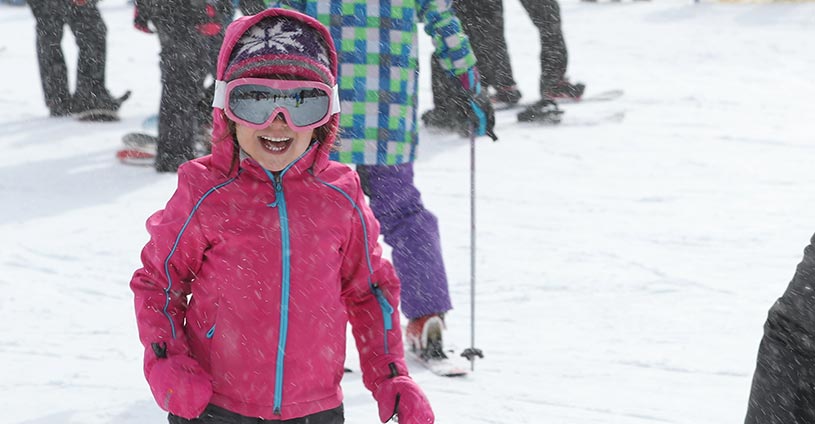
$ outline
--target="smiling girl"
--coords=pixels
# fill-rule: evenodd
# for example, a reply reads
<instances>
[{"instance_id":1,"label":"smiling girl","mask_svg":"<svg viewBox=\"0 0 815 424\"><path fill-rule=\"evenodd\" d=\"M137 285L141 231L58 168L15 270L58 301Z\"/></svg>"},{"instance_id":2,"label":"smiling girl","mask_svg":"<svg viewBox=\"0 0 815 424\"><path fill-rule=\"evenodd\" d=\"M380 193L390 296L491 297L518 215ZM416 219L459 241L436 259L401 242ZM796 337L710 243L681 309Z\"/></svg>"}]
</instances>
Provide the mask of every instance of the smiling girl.
<instances>
[{"instance_id":1,"label":"smiling girl","mask_svg":"<svg viewBox=\"0 0 815 424\"><path fill-rule=\"evenodd\" d=\"M219 58L215 100L213 153L180 166L178 188L165 208L148 218L147 227L151 238L142 252L143 267L135 272L132 281L140 338L145 348L144 372L158 405L169 412L170 423L245 423L334 424L344 422L340 384L344 366L346 325L350 321L359 353L364 383L378 402L380 419L384 422L398 414L401 424L433 423L433 413L423 392L408 375L404 360L398 308L399 283L390 264L380 256L379 227L365 201L357 175L347 166L327 160L337 133L339 105L336 89L337 58L327 30L315 20L296 12L272 8L257 15L241 18L229 26Z\"/></svg>"}]
</instances>

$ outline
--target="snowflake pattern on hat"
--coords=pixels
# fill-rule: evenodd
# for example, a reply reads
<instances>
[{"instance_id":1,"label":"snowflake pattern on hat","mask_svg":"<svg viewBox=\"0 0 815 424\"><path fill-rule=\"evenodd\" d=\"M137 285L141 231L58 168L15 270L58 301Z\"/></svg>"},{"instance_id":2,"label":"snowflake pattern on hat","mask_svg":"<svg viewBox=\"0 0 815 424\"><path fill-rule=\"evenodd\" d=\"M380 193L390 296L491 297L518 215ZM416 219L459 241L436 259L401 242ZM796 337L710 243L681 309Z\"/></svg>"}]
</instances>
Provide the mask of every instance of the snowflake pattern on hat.
<instances>
[{"instance_id":1,"label":"snowflake pattern on hat","mask_svg":"<svg viewBox=\"0 0 815 424\"><path fill-rule=\"evenodd\" d=\"M255 56L263 56L280 54L305 56L309 57L330 68L330 61L327 49L319 34L311 28L297 21L276 19L265 19L248 30L239 40L233 51L231 63L243 60Z\"/></svg>"}]
</instances>

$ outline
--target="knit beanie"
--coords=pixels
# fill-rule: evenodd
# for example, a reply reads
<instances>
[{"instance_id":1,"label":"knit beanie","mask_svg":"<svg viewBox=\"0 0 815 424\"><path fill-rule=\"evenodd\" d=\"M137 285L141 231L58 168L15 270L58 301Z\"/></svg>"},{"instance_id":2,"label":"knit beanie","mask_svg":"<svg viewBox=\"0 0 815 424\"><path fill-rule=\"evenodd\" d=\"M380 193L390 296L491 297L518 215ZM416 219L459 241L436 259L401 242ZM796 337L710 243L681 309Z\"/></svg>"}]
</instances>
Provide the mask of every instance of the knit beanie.
<instances>
[{"instance_id":1,"label":"knit beanie","mask_svg":"<svg viewBox=\"0 0 815 424\"><path fill-rule=\"evenodd\" d=\"M238 78L261 77L272 75L289 75L306 80L322 82L330 86L336 84L336 55L330 35L326 28L315 19L295 11L279 9L270 9L261 13L271 15L262 19L245 31L232 50L224 76L224 81L230 81Z\"/></svg>"}]
</instances>

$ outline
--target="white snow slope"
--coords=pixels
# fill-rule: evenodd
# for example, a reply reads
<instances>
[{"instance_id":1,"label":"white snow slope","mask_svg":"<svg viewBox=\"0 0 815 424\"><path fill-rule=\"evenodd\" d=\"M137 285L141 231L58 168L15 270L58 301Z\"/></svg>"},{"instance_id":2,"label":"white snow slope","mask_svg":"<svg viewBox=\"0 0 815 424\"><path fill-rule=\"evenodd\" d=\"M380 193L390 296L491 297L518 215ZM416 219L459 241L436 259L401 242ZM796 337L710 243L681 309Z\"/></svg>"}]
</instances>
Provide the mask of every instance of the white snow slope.
<instances>
[{"instance_id":1,"label":"white snow slope","mask_svg":"<svg viewBox=\"0 0 815 424\"><path fill-rule=\"evenodd\" d=\"M432 401L439 423L657 423L718 424L742 422L766 311L784 290L815 227L814 131L815 3L728 5L671 0L642 3L591 4L570 0L562 3L572 79L587 82L589 93L621 88L626 95L612 102L566 106L566 123L558 128L517 124L513 112L498 113L499 143L478 140L476 345L486 354L469 377L449 380L414 366L413 373ZM175 186L175 176L118 164L113 157L121 136L157 109L160 89L156 38L131 29L132 12L123 0L107 0L101 5L108 27L108 86L116 94L133 89L118 124L94 124L46 118L34 48L34 22L28 9L0 5L0 327L0 422L35 424L166 423L143 378L129 282L146 239L144 219L165 204ZM439 216L455 309L448 316L448 344L460 349L469 345L469 140L423 131L416 178L429 208ZM537 33L517 1L506 1L507 32L515 73L527 101L535 100L539 68ZM348 423L378 423L375 404L356 371L344 381ZM623 121L579 126L597 117L625 113ZM428 74L421 81L422 111L431 106ZM422 66L428 70L429 37L422 36ZM70 63L77 57L71 36L65 36Z\"/></svg>"}]
</instances>

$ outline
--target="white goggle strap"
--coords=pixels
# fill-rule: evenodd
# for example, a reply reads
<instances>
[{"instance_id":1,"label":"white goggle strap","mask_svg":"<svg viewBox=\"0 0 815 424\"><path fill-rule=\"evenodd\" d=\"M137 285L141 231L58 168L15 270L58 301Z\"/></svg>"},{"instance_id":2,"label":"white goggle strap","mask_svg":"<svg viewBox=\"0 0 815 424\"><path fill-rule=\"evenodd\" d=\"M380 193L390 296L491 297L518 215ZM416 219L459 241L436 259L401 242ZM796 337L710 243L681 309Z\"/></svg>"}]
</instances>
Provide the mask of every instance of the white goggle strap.
<instances>
[{"instance_id":1,"label":"white goggle strap","mask_svg":"<svg viewBox=\"0 0 815 424\"><path fill-rule=\"evenodd\" d=\"M340 113L341 109L340 104L338 85L334 85L332 88L332 102L331 115L335 114Z\"/></svg>"},{"instance_id":2,"label":"white goggle strap","mask_svg":"<svg viewBox=\"0 0 815 424\"><path fill-rule=\"evenodd\" d=\"M226 88L227 84L225 81L217 80L215 82L215 88L212 106L216 108L224 109L226 100ZM338 85L334 85L332 88L332 96L331 115L338 113L341 111L339 93Z\"/></svg>"},{"instance_id":3,"label":"white goggle strap","mask_svg":"<svg viewBox=\"0 0 815 424\"><path fill-rule=\"evenodd\" d=\"M212 106L215 108L225 109L225 104L226 88L227 84L225 81L217 80L215 82L215 88L213 101Z\"/></svg>"}]
</instances>

